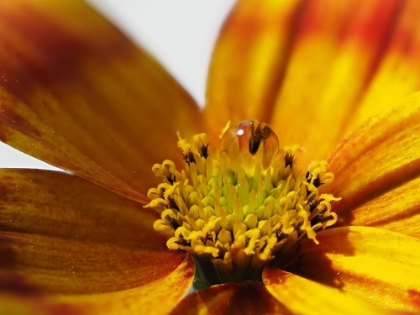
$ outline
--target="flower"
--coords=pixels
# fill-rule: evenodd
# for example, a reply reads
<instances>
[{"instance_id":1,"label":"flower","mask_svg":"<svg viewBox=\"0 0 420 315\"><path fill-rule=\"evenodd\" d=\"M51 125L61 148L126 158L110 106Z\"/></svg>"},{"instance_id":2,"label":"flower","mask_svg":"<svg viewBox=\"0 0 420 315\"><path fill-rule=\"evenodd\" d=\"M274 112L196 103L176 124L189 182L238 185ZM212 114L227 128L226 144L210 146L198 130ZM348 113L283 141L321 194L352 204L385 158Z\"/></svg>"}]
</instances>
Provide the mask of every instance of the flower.
<instances>
[{"instance_id":1,"label":"flower","mask_svg":"<svg viewBox=\"0 0 420 315\"><path fill-rule=\"evenodd\" d=\"M72 0L16 1L0 3L0 140L76 175L36 170L1 170L0 247L0 314L105 313L242 313L286 313L314 314L335 312L345 314L381 312L385 309L420 311L420 262L419 165L420 94L416 93L399 100L420 88L418 18L420 4L416 1L264 1L240 1L225 24L215 49L209 74L207 107L202 113L191 98L147 53L138 50L114 28L85 4ZM339 221L333 227L317 233L318 246L310 239L303 240L274 264L264 267L261 282L246 281L212 286L183 297L194 280L194 263L189 255L167 249L165 236L153 230L153 223L160 215L142 206L149 201L144 193L158 183L149 167L169 157L178 165L183 165L176 144L176 131L188 139L205 129L212 146L217 146L220 130L229 120L235 122L250 118L269 123L283 144L300 144L307 150L300 165L309 164L309 160L327 158L330 171L335 174L334 183L321 189L343 199L333 205Z\"/></svg>"}]
</instances>

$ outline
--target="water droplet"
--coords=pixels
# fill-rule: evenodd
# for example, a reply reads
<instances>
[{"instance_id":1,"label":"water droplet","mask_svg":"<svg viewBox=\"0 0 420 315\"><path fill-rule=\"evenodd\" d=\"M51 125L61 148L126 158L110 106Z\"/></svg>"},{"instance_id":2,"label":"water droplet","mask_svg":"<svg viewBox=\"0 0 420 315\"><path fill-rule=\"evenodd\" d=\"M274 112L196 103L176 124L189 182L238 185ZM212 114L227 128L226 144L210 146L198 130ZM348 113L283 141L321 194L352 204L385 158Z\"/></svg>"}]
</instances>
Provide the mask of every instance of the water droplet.
<instances>
[{"instance_id":1,"label":"water droplet","mask_svg":"<svg viewBox=\"0 0 420 315\"><path fill-rule=\"evenodd\" d=\"M264 167L268 167L273 157L278 153L279 147L279 143L276 135L272 129L267 124L259 122L255 120L246 120L234 124L226 130L221 139L220 150L221 152L225 152L234 160L241 153L253 156L253 157L261 159Z\"/></svg>"}]
</instances>

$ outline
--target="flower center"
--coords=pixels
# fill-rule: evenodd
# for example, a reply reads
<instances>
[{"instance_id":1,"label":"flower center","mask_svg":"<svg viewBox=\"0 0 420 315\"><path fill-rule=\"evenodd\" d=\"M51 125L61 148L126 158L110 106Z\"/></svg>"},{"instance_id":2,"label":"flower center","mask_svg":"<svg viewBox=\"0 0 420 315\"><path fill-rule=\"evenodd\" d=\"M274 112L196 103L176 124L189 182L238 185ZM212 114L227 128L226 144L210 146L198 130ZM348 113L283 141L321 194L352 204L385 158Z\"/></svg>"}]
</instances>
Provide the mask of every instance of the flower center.
<instances>
[{"instance_id":1,"label":"flower center","mask_svg":"<svg viewBox=\"0 0 420 315\"><path fill-rule=\"evenodd\" d=\"M178 146L182 151L185 163L185 170L178 171L172 161L168 160L153 166L153 172L164 181L159 186L148 191L148 196L151 200L147 206L155 209L161 213L161 218L154 223L154 229L168 232L170 236L167 245L169 249L188 252L196 258L201 280L210 284L249 280L260 280L263 267L275 257L281 255L302 237L308 237L316 243L316 231L328 227L336 222L337 216L331 209L330 203L339 199L329 194L320 194L318 188L333 181L333 174L326 171L328 164L324 161L312 161L305 172L298 168L296 156L301 150L299 146L279 148L277 136L269 126L254 120L246 120L226 128L222 137L219 150L213 149L208 143L206 133L193 136L192 142L188 142L178 134Z\"/></svg>"}]
</instances>

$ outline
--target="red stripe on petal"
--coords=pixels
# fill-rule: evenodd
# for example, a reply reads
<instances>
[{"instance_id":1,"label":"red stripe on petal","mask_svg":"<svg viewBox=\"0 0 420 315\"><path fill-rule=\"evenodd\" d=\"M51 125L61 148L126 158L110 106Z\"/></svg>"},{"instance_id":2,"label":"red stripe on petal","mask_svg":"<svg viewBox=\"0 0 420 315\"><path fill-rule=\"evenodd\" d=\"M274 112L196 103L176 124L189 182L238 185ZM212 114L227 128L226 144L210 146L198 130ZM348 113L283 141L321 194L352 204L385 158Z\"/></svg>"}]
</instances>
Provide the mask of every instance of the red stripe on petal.
<instances>
[{"instance_id":1,"label":"red stripe on petal","mask_svg":"<svg viewBox=\"0 0 420 315\"><path fill-rule=\"evenodd\" d=\"M411 299L413 304L416 305L420 310L420 291L410 289L407 291L409 296Z\"/></svg>"}]
</instances>

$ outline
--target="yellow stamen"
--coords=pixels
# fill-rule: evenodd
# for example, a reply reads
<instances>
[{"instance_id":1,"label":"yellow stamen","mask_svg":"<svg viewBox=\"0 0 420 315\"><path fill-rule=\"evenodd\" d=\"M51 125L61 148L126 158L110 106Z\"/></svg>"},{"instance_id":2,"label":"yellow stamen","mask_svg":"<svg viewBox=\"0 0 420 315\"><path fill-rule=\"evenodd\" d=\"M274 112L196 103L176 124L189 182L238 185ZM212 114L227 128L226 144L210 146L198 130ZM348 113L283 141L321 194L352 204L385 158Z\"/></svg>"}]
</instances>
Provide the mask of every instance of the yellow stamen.
<instances>
[{"instance_id":1,"label":"yellow stamen","mask_svg":"<svg viewBox=\"0 0 420 315\"><path fill-rule=\"evenodd\" d=\"M166 160L161 164L154 164L153 171L164 183L149 190L148 196L151 200L147 207L152 207L161 213L161 218L154 223L154 229L167 231L172 235L167 243L168 248L175 250L182 250L192 254L202 266L205 273L211 265L215 270L206 277L210 283L222 283L247 280L260 280L262 267L292 243L305 236L317 243L316 230L323 229L337 222L337 215L331 211L331 202L340 199L328 194L319 194L318 187L324 184L330 184L334 178L332 173L327 172L327 163L323 161L312 161L305 173L298 168L295 156L302 150L297 146L279 148L277 137L268 125L252 120L238 123L226 129L221 139L221 146L219 150L209 147L206 134L198 134L193 137L192 142L188 142L178 134L178 145L184 155L185 169L179 172L172 161Z\"/></svg>"}]
</instances>

